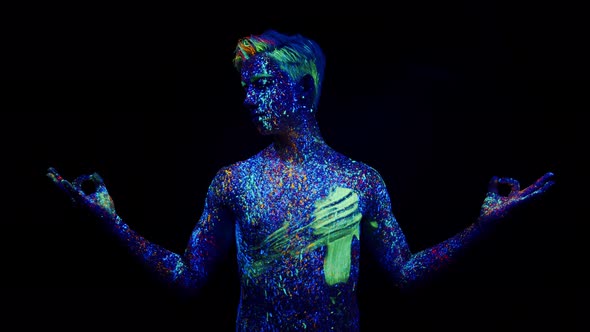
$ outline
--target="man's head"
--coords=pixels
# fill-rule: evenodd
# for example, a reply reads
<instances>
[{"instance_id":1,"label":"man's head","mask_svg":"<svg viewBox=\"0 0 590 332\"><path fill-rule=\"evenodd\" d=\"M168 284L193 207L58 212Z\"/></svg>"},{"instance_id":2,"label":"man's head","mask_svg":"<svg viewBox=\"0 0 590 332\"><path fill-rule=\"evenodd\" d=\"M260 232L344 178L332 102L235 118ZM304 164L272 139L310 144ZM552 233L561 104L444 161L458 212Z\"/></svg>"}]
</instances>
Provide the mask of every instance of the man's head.
<instances>
[{"instance_id":1,"label":"man's head","mask_svg":"<svg viewBox=\"0 0 590 332\"><path fill-rule=\"evenodd\" d=\"M312 107L317 110L324 75L325 63L325 57L319 45L313 40L306 38L299 34L293 35L286 35L273 30L268 30L259 35L252 35L239 40L235 50L235 56L232 63L240 73L244 62L260 54L265 54L277 64L281 70L287 73L294 82L300 82L303 84L313 84L313 102Z\"/></svg>"}]
</instances>

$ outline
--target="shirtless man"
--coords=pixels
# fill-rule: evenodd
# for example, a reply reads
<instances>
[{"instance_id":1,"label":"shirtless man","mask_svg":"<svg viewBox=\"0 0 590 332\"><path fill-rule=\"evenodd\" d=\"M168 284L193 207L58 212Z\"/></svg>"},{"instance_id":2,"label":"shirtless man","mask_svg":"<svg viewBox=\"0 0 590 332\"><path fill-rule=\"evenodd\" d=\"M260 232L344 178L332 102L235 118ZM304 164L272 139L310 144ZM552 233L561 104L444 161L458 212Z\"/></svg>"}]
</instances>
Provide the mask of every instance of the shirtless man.
<instances>
[{"instance_id":1,"label":"shirtless man","mask_svg":"<svg viewBox=\"0 0 590 332\"><path fill-rule=\"evenodd\" d=\"M51 167L47 175L78 204L98 217L129 250L164 281L188 291L197 290L205 283L220 256L235 240L241 290L236 325L237 331L281 331L310 329L318 331L357 331L360 327L356 289L359 278L360 240L367 244L387 272L392 283L401 288L423 281L449 264L516 206L545 192L553 183L553 173L547 173L522 191L517 180L493 177L477 220L459 233L431 247L418 252L411 251L392 211L388 191L379 173L369 165L351 159L333 150L323 140L316 118L325 65L324 54L316 42L300 35L285 35L273 30L240 39L235 50L234 66L239 71L246 94L244 103L258 131L273 138L272 143L254 156L219 169L210 185L202 214L196 224L184 252L176 253L151 242L134 231L117 213L103 181L98 174L82 175L70 183ZM87 194L82 187L87 180L95 183L96 191ZM499 194L498 185L506 185L511 189L507 197Z\"/></svg>"}]
</instances>

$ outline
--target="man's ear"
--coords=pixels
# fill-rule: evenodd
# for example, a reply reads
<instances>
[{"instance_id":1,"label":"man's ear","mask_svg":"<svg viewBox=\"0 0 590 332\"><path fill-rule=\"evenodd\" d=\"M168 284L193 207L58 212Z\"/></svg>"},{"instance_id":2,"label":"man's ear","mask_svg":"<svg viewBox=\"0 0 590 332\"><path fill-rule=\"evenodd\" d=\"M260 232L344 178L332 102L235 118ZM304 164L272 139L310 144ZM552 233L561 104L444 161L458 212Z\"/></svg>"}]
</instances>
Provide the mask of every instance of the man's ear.
<instances>
[{"instance_id":1,"label":"man's ear","mask_svg":"<svg viewBox=\"0 0 590 332\"><path fill-rule=\"evenodd\" d=\"M301 78L299 84L304 94L310 98L313 97L315 90L315 86L313 78L310 74L307 74Z\"/></svg>"}]
</instances>

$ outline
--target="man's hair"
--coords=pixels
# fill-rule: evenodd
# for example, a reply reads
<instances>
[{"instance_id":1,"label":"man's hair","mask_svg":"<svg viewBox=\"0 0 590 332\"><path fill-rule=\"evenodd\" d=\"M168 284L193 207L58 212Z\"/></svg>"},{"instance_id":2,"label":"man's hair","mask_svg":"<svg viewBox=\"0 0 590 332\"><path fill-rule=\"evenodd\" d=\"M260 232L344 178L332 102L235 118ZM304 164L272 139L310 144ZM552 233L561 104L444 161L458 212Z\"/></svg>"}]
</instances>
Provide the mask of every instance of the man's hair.
<instances>
[{"instance_id":1,"label":"man's hair","mask_svg":"<svg viewBox=\"0 0 590 332\"><path fill-rule=\"evenodd\" d=\"M319 45L314 41L299 34L289 35L283 34L271 29L264 32L258 35L252 35L239 39L235 51L235 55L233 59L233 65L240 72L243 62L257 54L264 53L277 62L280 68L288 74L293 80L298 81L303 77L308 74L313 78L315 89L315 94L313 106L317 107L319 100L324 75L325 63L325 57L323 52Z\"/></svg>"}]
</instances>

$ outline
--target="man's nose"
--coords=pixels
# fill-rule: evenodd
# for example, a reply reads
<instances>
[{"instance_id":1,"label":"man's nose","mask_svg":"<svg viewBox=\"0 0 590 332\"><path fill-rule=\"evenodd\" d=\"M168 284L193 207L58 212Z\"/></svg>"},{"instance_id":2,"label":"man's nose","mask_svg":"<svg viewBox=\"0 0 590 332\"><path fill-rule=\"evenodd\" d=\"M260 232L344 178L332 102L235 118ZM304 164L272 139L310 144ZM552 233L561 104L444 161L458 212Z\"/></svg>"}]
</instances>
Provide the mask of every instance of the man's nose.
<instances>
[{"instance_id":1,"label":"man's nose","mask_svg":"<svg viewBox=\"0 0 590 332\"><path fill-rule=\"evenodd\" d=\"M257 106L255 105L253 94L248 91L245 96L243 104L249 110Z\"/></svg>"}]
</instances>

